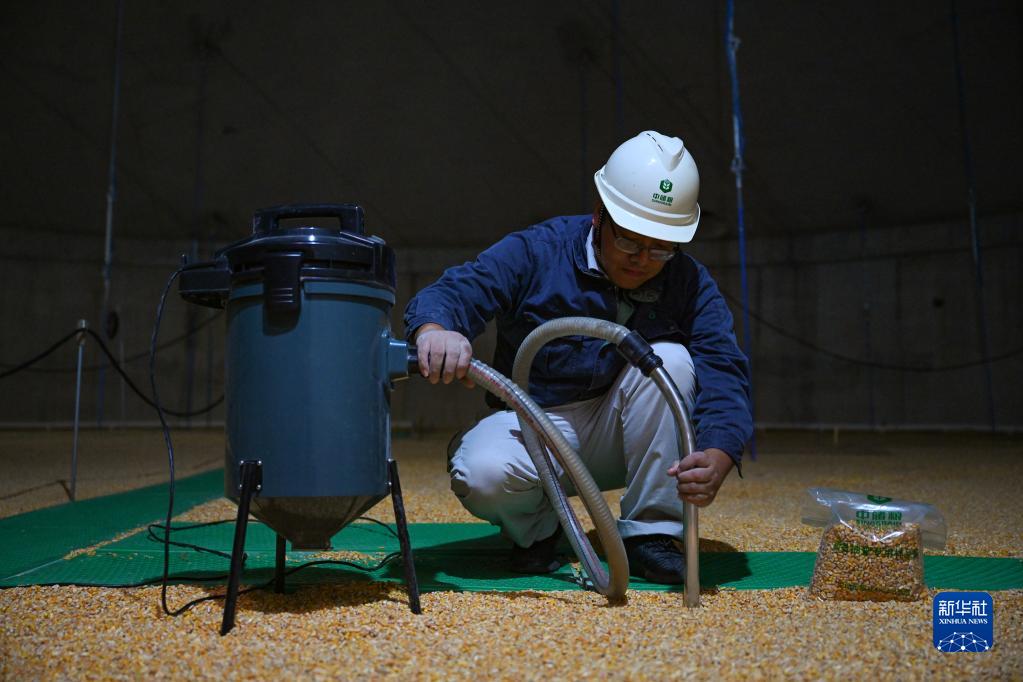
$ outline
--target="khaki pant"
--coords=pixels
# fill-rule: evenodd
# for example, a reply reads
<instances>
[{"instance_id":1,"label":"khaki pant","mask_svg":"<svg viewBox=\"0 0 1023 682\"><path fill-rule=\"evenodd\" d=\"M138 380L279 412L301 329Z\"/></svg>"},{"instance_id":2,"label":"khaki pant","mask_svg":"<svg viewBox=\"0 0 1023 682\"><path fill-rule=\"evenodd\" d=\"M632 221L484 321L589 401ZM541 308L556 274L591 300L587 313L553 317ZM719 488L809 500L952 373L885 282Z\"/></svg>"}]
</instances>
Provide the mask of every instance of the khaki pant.
<instances>
[{"instance_id":1,"label":"khaki pant","mask_svg":"<svg viewBox=\"0 0 1023 682\"><path fill-rule=\"evenodd\" d=\"M551 408L546 411L585 464L601 490L624 488L619 525L622 538L650 534L663 534L682 539L682 504L677 494L675 479L665 473L679 457L675 421L656 384L633 367L625 368L605 396ZM543 490L537 473L521 439L520 427L515 411L502 411L486 417L465 433L450 460L451 488L467 510L475 516L501 527L503 534L523 548L554 533L559 521ZM692 360L686 348L676 343L656 343L652 346L664 363L664 367L678 387L691 412L695 394L695 375ZM569 494L575 494L556 460L556 472Z\"/></svg>"}]
</instances>

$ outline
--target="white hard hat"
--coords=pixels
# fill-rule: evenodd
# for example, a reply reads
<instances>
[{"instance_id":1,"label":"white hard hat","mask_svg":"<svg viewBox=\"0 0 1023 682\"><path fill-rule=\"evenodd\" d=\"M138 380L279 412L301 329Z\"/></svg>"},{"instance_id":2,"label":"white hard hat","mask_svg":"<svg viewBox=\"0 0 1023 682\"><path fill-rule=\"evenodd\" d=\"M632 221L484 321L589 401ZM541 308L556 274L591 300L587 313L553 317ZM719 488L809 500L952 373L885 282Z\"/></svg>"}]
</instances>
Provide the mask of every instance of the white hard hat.
<instances>
[{"instance_id":1,"label":"white hard hat","mask_svg":"<svg viewBox=\"0 0 1023 682\"><path fill-rule=\"evenodd\" d=\"M621 144L611 155L604 167L595 173L594 178L598 192L611 218L621 227L641 235L670 242L688 242L693 238L699 222L700 208L697 202L699 187L699 176L695 162L679 138L666 136L654 131L645 131Z\"/></svg>"}]
</instances>

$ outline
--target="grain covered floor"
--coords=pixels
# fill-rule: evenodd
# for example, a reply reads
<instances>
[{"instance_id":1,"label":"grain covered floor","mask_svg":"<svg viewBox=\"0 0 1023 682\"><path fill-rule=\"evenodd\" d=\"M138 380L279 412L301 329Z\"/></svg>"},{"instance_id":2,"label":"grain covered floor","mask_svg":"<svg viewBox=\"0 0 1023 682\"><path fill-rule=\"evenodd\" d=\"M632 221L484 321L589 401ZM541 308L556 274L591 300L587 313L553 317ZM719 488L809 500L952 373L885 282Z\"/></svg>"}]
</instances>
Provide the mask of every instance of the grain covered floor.
<instances>
[{"instance_id":1,"label":"grain covered floor","mask_svg":"<svg viewBox=\"0 0 1023 682\"><path fill-rule=\"evenodd\" d=\"M805 589L704 592L701 609L686 610L679 594L631 592L627 606L609 607L601 596L583 592L435 593L423 595L423 615L411 615L401 587L359 584L303 587L293 594L251 593L240 598L237 628L226 638L218 637L221 603L204 603L177 619L161 615L158 588L124 589L35 587L0 590L0 679L132 679L149 676L259 679L298 675L305 678L496 679L609 677L635 679L698 677L841 679L870 675L888 679L1023 679L1023 591L995 592L995 650L984 654L940 654L931 647L931 603L826 603L807 599ZM950 529L948 555L1023 557L1023 499L1018 490L1023 472L1023 439L962 434L873 434L768 432L759 436L759 461L744 464L744 479L731 475L715 503L700 514L701 544L706 550L815 551L821 531L799 524L800 494L810 485L868 491L933 503L945 514ZM71 434L58 432L0 432L0 517L65 501ZM166 480L166 456L159 431L84 431L80 448L78 494L83 499ZM411 522L473 522L447 489L444 457L445 435L394 440ZM221 466L222 432L195 430L176 432L179 476ZM234 506L219 500L193 510L182 519L230 518ZM172 605L207 593L200 587L171 587ZM390 507L382 503L369 514L388 521ZM606 497L616 508L617 492Z\"/></svg>"}]
</instances>

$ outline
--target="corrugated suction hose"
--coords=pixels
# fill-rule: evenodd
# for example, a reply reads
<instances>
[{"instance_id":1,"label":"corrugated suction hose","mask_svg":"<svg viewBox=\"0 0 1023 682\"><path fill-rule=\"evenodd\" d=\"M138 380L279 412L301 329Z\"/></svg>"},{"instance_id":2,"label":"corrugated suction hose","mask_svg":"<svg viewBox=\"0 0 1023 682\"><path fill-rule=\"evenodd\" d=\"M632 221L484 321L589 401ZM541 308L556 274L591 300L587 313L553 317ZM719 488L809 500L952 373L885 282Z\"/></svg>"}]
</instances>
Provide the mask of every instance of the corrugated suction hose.
<instances>
[{"instance_id":1,"label":"corrugated suction hose","mask_svg":"<svg viewBox=\"0 0 1023 682\"><path fill-rule=\"evenodd\" d=\"M525 444L539 476L543 487L557 514L572 547L597 591L613 602L624 601L629 579L628 563L623 543L614 518L604 498L588 471L562 433L543 410L529 396L524 390L493 369L477 360L472 360L467 375L502 400L517 413ZM549 451L554 453L590 515L608 559L610 575L606 572L567 500L567 496L559 481L550 458Z\"/></svg>"},{"instance_id":2,"label":"corrugated suction hose","mask_svg":"<svg viewBox=\"0 0 1023 682\"><path fill-rule=\"evenodd\" d=\"M546 492L578 557L597 590L612 600L624 599L629 573L627 557L617 524L596 484L572 447L556 427L538 429L517 409L526 447L537 469ZM524 390L528 390L529 373L536 353L547 343L556 338L577 335L596 337L612 343L630 363L655 382L668 404L676 421L680 458L696 450L692 424L681 393L648 343L639 334L613 322L585 317L568 317L547 322L531 332L520 346L513 367L513 381ZM688 502L683 505L684 539L687 569L685 582L687 606L699 606L698 514L696 506ZM550 460L549 451L554 454L589 512L606 555L610 575L605 571L570 506Z\"/></svg>"},{"instance_id":3,"label":"corrugated suction hose","mask_svg":"<svg viewBox=\"0 0 1023 682\"><path fill-rule=\"evenodd\" d=\"M691 422L681 394L648 343L637 333L617 324L593 318L571 317L547 322L534 330L523 342L517 354L513 369L514 382L478 360L471 361L467 374L472 380L502 400L517 413L525 445L537 471L544 489L575 552L595 589L614 603L624 602L629 580L628 560L616 521L595 481L561 431L527 393L529 369L538 350L553 339L565 336L584 335L600 338L614 344L626 359L654 381L664 396L676 420L680 454L683 458L695 449ZM684 503L685 548L687 561L686 588L686 605L699 606L698 546L697 514L695 505ZM590 515L606 557L609 570L605 571L596 552L586 536L568 500L551 460L552 452ZM409 362L413 367L417 365L415 348L409 347Z\"/></svg>"}]
</instances>

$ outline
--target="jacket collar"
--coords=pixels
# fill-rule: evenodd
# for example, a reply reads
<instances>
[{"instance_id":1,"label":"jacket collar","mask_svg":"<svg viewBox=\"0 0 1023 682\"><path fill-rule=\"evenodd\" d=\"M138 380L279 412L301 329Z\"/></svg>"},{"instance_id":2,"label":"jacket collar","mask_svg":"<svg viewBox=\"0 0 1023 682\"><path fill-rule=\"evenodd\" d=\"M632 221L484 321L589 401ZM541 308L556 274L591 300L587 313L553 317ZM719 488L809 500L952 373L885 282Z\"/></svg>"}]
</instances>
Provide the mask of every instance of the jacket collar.
<instances>
[{"instance_id":1,"label":"jacket collar","mask_svg":"<svg viewBox=\"0 0 1023 682\"><path fill-rule=\"evenodd\" d=\"M591 237L593 230L591 215L576 216L579 222L576 230L572 237L571 252L574 265L578 271L588 275L605 277L599 268L595 269L591 268L589 260L588 253L592 253Z\"/></svg>"},{"instance_id":2,"label":"jacket collar","mask_svg":"<svg viewBox=\"0 0 1023 682\"><path fill-rule=\"evenodd\" d=\"M576 268L581 272L587 275L606 279L606 275L599 266L592 241L595 236L591 216L580 216L580 228L573 240L572 256ZM636 289L625 292L626 296L633 301L639 303L651 303L660 299L670 262L657 275Z\"/></svg>"}]
</instances>

